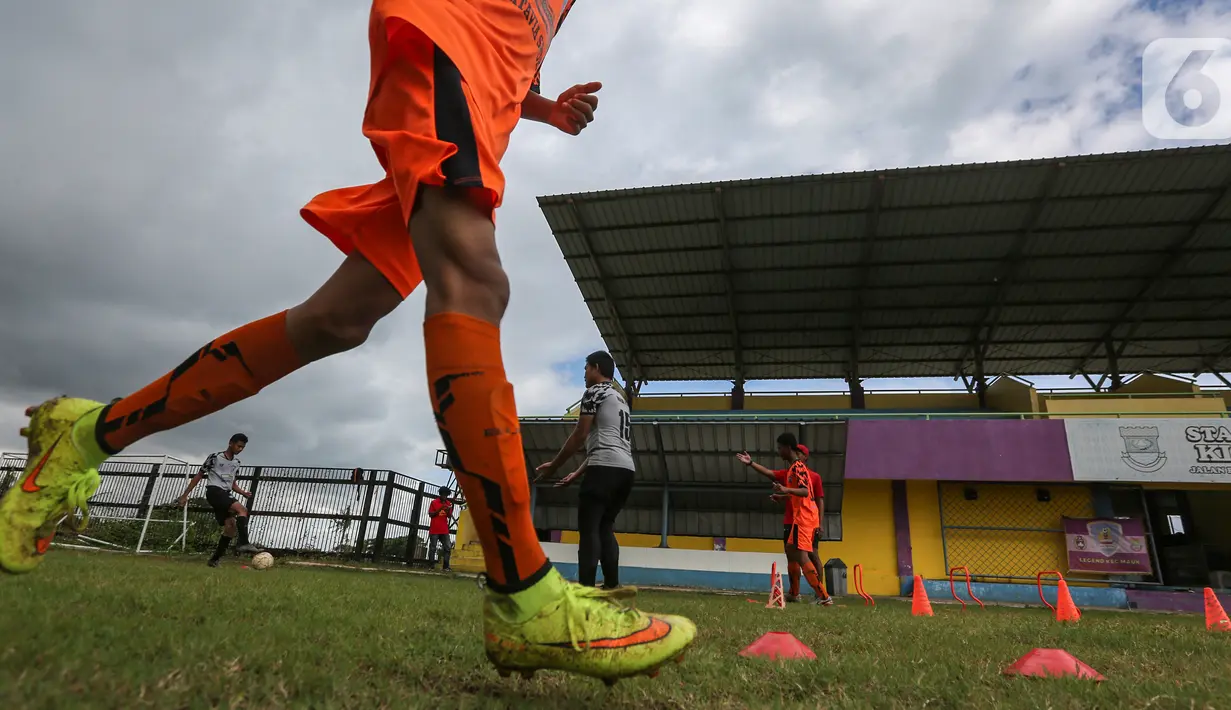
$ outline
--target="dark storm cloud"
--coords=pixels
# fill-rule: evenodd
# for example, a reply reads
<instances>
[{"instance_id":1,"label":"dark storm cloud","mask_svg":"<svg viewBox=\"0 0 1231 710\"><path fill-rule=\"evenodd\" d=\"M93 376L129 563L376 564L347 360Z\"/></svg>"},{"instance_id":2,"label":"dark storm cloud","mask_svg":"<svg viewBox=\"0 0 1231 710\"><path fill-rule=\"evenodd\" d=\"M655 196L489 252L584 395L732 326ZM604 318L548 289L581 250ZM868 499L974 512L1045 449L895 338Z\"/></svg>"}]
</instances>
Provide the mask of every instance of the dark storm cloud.
<instances>
[{"instance_id":1,"label":"dark storm cloud","mask_svg":"<svg viewBox=\"0 0 1231 710\"><path fill-rule=\"evenodd\" d=\"M233 327L290 306L307 296L341 261L336 249L299 219L298 208L319 191L379 179L379 167L359 130L368 78L367 3L318 0L273 3L56 0L13 4L0 12L0 400L0 449L17 449L21 407L61 392L104 399L129 393L173 367L205 342ZM598 121L577 139L534 124L518 128L505 161L508 185L498 236L515 292L503 330L505 361L523 413L557 413L577 398L579 359L602 343L533 197L542 194L717 179L1134 147L1149 145L1132 118L1105 126L1101 105L1119 100L1114 72L1123 57L1086 57L1105 34L1141 39L1175 27L1110 0L1024 9L1020 3L908 4L879 0L834 4L706 0L585 2L575 7L542 72L547 94L593 78L604 82ZM240 429L252 437L246 462L382 467L427 476L438 441L424 386L420 293L414 295L360 350L307 368L233 408L133 447L198 460ZM1026 97L1073 96L1044 113L1023 117L1014 111ZM1194 13L1185 20L1209 29L1211 17Z\"/></svg>"}]
</instances>

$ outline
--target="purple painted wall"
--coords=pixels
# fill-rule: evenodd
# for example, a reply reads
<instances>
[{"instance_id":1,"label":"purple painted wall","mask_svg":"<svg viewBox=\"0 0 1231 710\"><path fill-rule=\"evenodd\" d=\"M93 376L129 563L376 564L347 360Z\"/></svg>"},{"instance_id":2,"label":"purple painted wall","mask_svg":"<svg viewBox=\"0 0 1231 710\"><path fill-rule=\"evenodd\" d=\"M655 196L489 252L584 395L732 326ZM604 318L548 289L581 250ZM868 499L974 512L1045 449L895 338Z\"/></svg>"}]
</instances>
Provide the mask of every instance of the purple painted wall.
<instances>
[{"instance_id":1,"label":"purple painted wall","mask_svg":"<svg viewBox=\"0 0 1231 710\"><path fill-rule=\"evenodd\" d=\"M999 481L1055 482L1073 480L1072 471L1063 420L857 420L849 422L845 460L845 478L852 479Z\"/></svg>"}]
</instances>

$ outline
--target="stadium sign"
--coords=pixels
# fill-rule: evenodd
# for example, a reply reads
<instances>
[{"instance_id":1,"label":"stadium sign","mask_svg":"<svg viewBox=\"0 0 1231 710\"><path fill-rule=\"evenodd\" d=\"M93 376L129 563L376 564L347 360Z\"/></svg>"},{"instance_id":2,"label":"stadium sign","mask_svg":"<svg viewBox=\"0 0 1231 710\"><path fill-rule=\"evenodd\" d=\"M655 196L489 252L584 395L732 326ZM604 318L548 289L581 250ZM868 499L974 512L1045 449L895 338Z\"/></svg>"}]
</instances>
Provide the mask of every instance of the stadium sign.
<instances>
[{"instance_id":1,"label":"stadium sign","mask_svg":"<svg viewBox=\"0 0 1231 710\"><path fill-rule=\"evenodd\" d=\"M1231 420L1191 419L1066 419L1065 427L1074 480L1086 481L1231 483Z\"/></svg>"}]
</instances>

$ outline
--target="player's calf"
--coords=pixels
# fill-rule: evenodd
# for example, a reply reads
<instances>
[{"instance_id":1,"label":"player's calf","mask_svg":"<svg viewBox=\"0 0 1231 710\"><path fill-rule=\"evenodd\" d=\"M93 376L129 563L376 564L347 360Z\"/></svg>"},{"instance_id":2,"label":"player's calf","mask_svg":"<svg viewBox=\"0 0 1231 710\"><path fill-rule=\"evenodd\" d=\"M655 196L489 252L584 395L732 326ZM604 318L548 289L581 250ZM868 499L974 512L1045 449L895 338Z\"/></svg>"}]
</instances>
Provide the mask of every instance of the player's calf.
<instances>
[{"instance_id":1,"label":"player's calf","mask_svg":"<svg viewBox=\"0 0 1231 710\"><path fill-rule=\"evenodd\" d=\"M217 567L225 554L236 534L235 518L230 518L224 526L217 543L215 551L209 560L208 565L212 567Z\"/></svg>"}]
</instances>

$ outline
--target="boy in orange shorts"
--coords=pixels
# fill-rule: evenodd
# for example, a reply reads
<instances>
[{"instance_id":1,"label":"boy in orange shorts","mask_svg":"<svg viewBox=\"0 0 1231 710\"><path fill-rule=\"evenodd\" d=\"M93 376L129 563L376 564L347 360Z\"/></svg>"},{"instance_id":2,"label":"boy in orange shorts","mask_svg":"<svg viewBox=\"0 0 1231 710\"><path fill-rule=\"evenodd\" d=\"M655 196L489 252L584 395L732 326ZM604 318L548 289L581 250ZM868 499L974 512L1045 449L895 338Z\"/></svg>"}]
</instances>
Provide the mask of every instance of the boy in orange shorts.
<instances>
[{"instance_id":1,"label":"boy in orange shorts","mask_svg":"<svg viewBox=\"0 0 1231 710\"><path fill-rule=\"evenodd\" d=\"M570 585L552 567L537 540L530 513L528 480L513 393L502 366L499 326L509 298L509 283L497 252L493 218L505 189L500 163L515 125L524 117L576 135L593 119L600 83L573 86L553 101L538 95L538 70L573 0L373 0L370 18L371 79L363 129L387 175L375 184L334 190L317 196L300 211L306 221L329 238L347 257L330 279L300 305L253 322L206 343L173 370L136 393L107 404L62 396L27 410L29 454L25 477L0 501L0 568L16 574L38 566L62 517L81 509L85 526L87 501L100 484L96 466L140 439L202 417L248 397L307 364L362 345L377 322L395 309L422 281L427 289L424 330L429 389L439 430L470 507L486 560L485 643L487 654L503 675L546 668L568 670L608 680L655 671L665 661L677 658L696 635L688 619L645 614L624 603L634 590L610 592Z\"/></svg>"},{"instance_id":2,"label":"boy in orange shorts","mask_svg":"<svg viewBox=\"0 0 1231 710\"><path fill-rule=\"evenodd\" d=\"M789 564L798 566L816 594L818 605L833 605L833 600L828 593L811 558L814 548L814 541L820 522L820 516L814 497L811 473L804 462L804 455L793 434L783 433L777 438L778 454L789 463L785 483L774 482L773 487L776 494L786 496L786 503L793 509L792 523L787 529L784 541Z\"/></svg>"},{"instance_id":3,"label":"boy in orange shorts","mask_svg":"<svg viewBox=\"0 0 1231 710\"><path fill-rule=\"evenodd\" d=\"M775 492L771 497L772 501L785 503L783 523L784 533L784 552L788 557L789 588L785 596L786 602L799 602L799 588L802 569L800 563L792 557L798 546L797 538L798 531L795 525L795 507L792 503L793 497L788 494ZM814 533L813 548L809 550L808 556L818 574L819 588L814 586L822 600L830 598L819 576L823 567L819 557L820 524L823 507L821 488L822 483L819 474L808 469L808 478L813 500L816 504L818 513ZM755 462L745 450L735 456L738 461L774 483L775 487L788 485L791 468L772 470ZM784 448L780 443L778 451L780 457L790 466L796 461L806 463L810 453L806 446L797 442L792 435L784 434L791 441L796 442L794 448Z\"/></svg>"}]
</instances>

